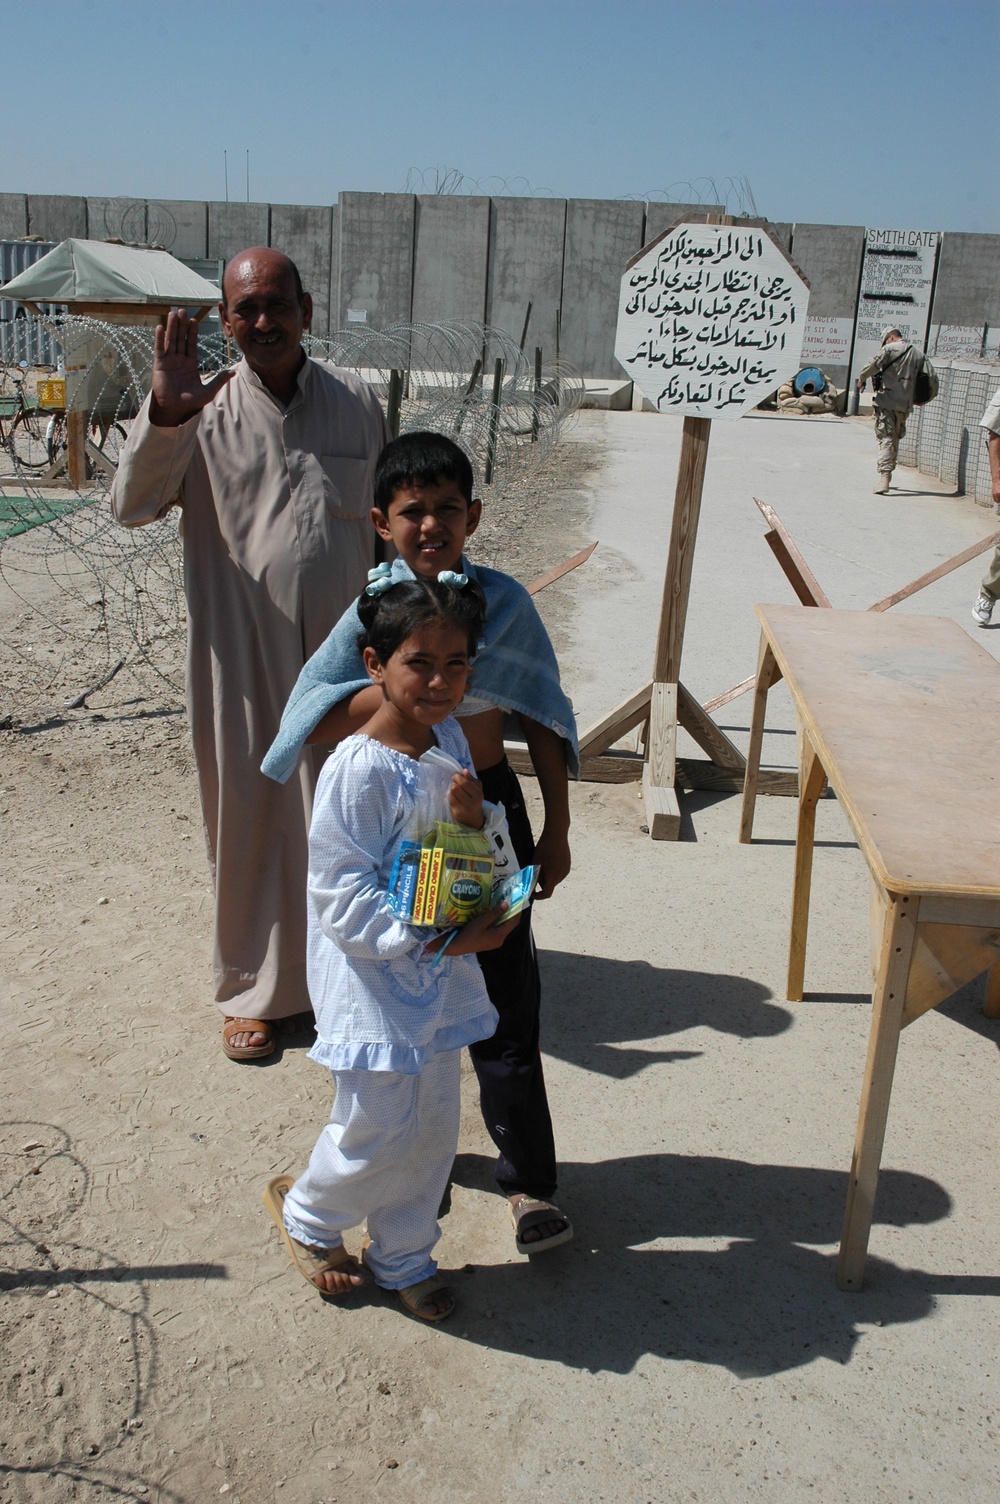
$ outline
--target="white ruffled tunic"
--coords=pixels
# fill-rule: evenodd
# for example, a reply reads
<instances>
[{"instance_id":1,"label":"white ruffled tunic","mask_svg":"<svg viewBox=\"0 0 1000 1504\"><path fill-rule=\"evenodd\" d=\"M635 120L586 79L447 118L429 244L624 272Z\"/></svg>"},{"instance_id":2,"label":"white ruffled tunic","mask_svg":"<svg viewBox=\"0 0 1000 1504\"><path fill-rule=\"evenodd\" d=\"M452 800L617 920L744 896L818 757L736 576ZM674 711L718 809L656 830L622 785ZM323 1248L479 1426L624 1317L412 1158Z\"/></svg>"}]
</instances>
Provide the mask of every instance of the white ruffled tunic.
<instances>
[{"instance_id":1,"label":"white ruffled tunic","mask_svg":"<svg viewBox=\"0 0 1000 1504\"><path fill-rule=\"evenodd\" d=\"M340 742L321 770L315 797L309 845L307 977L317 1025L317 1040L309 1056L333 1071L356 1070L418 1074L432 1057L493 1035L497 1021L476 956L422 958L423 948L436 931L401 923L388 907L388 878L416 799L418 762L361 734ZM472 772L468 745L456 721L450 717L434 730L439 746Z\"/></svg>"}]
</instances>

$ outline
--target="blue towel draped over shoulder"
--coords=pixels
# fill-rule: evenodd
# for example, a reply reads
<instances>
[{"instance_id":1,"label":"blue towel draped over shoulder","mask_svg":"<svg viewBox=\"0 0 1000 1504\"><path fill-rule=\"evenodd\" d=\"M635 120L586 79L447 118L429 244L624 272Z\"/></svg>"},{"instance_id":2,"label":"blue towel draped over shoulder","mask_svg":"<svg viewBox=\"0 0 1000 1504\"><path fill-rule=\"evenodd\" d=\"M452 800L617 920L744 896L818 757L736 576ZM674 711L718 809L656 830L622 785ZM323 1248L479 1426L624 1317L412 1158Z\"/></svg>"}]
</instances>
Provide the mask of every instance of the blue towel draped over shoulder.
<instances>
[{"instance_id":1,"label":"blue towel draped over shoulder","mask_svg":"<svg viewBox=\"0 0 1000 1504\"><path fill-rule=\"evenodd\" d=\"M500 571L472 565L463 559L461 569L483 589L487 605L484 637L474 662L470 693L511 712L524 715L550 728L566 741L568 771L576 777L579 765L577 737L573 710L560 685L558 665L548 635L528 592L517 581ZM291 776L306 739L329 709L371 683L356 641L361 628L355 604L351 604L325 642L304 666L284 710L279 731L263 762L261 771L282 784ZM408 566L398 557L391 566L394 580L414 578Z\"/></svg>"}]
</instances>

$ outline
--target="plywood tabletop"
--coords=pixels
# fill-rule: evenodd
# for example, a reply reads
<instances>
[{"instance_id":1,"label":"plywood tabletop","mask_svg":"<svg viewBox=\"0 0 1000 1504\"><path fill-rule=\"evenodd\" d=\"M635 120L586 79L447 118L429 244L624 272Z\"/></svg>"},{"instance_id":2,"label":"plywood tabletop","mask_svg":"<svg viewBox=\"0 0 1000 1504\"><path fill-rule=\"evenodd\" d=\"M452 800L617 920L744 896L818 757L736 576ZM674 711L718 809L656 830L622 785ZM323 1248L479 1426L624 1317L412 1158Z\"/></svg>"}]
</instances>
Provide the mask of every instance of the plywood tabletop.
<instances>
[{"instance_id":1,"label":"plywood tabletop","mask_svg":"<svg viewBox=\"0 0 1000 1504\"><path fill-rule=\"evenodd\" d=\"M755 609L801 716L871 868L888 891L1000 895L1000 665L955 622L944 618L759 604Z\"/></svg>"}]
</instances>

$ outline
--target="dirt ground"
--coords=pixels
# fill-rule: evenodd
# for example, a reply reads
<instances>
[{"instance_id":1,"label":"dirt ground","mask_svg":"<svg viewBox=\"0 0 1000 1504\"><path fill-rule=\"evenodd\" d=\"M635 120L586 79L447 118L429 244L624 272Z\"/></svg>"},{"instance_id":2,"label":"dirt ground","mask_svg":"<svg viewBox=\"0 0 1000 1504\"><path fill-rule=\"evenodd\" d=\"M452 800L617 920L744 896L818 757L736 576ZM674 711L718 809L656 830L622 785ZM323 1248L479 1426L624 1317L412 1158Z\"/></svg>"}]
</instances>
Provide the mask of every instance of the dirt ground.
<instances>
[{"instance_id":1,"label":"dirt ground","mask_svg":"<svg viewBox=\"0 0 1000 1504\"><path fill-rule=\"evenodd\" d=\"M186 718L169 686L125 672L76 712L63 709L63 699L88 685L63 642L92 632L95 602L60 574L11 575L50 618L42 622L7 590L0 598L0 655L4 684L0 816L5 831L0 966L5 998L2 1299L0 1358L5 1398L0 1459L0 1498L15 1500L152 1498L193 1503L221 1493L243 1503L373 1498L383 1474L406 1460L405 1436L425 1424L429 1402L451 1450L455 1490L436 1497L467 1497L454 1445L462 1430L462 1384L489 1389L487 1357L463 1377L448 1374L453 1350L377 1296L347 1313L324 1305L297 1281L259 1200L270 1175L302 1165L329 1107L329 1079L305 1058L309 1035L286 1036L283 1051L261 1067L236 1067L222 1057L210 991L211 895ZM576 447L551 456L538 484L514 488L485 523L476 558L506 565L525 580L567 557L580 535L578 480L598 458ZM474 1300L476 1267L493 1243L514 1255L501 1201L489 1193L488 1142L469 1092L462 1150L480 1169L480 1188L456 1192L441 1261L457 1270L465 1311L454 1319L487 1333L492 1315ZM179 660L174 644L163 661L176 678ZM486 1246L475 1225L482 1218L490 1230Z\"/></svg>"},{"instance_id":2,"label":"dirt ground","mask_svg":"<svg viewBox=\"0 0 1000 1504\"><path fill-rule=\"evenodd\" d=\"M549 1504L803 1504L991 1504L998 1498L996 1024L982 1018L980 983L906 1032L897 1074L865 1291L844 1296L833 1275L870 1013L866 868L835 801L820 803L806 1005L783 1000L794 801L760 800L753 846L735 844L736 801L703 794L685 801L684 840L670 847L647 840L634 786L572 786L574 874L536 918L545 1000L545 1060L574 1242L532 1262L517 1256L503 1202L491 1191L491 1150L467 1073L455 1186L438 1253L461 1305L441 1328L418 1325L378 1291L339 1306L324 1304L294 1273L259 1198L270 1176L302 1167L329 1106L329 1085L298 1034L259 1067L225 1061L209 984L210 889L184 717L173 691L125 671L75 711L64 703L89 685L92 664L65 648L101 630L90 589L64 590L48 570L33 581L51 623L42 633L22 602L0 588L2 899L0 985L4 989L0 1499L16 1504L133 1499L226 1504L519 1504L525 1497ZM781 599L750 495L768 496L790 523L838 604L862 605L986 532L993 519L920 485L873 502L870 427L773 420L713 438L689 635L692 685L707 697L752 670L755 599ZM496 509L473 554L529 580L602 532L595 560L539 597L587 714L626 694L645 667L660 596L663 548L639 502L665 531L677 446L664 419L585 413L540 478ZM967 615L979 566L940 585L928 608ZM793 724L775 692L767 760L793 761ZM728 707L727 731L745 737L747 701Z\"/></svg>"}]
</instances>

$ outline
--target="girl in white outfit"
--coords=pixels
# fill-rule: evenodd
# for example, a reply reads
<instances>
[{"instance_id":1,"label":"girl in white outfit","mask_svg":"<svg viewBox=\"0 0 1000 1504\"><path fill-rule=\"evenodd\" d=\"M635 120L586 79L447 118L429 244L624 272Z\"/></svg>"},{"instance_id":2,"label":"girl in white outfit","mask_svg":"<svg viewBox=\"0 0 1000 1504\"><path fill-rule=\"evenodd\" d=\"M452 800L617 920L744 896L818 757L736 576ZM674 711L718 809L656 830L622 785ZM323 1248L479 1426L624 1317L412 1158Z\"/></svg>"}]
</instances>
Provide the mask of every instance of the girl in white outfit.
<instances>
[{"instance_id":1,"label":"girl in white outfit","mask_svg":"<svg viewBox=\"0 0 1000 1504\"><path fill-rule=\"evenodd\" d=\"M460 1049L493 1033L497 1019L474 954L501 946L517 921L499 922L500 910L478 916L451 937L400 922L389 907L386 886L416 798L418 758L435 744L462 764L448 792L451 819L478 829L484 825L483 801L464 736L452 714L465 694L486 609L481 591L463 576L447 572L436 581L412 580L396 584L377 574L359 603L365 667L384 698L363 731L344 739L330 756L318 779L310 835L307 969L318 1039L309 1056L332 1070L335 1103L303 1176L273 1179L263 1197L300 1272L326 1296L342 1296L365 1281L364 1270L343 1246L343 1232L368 1220L363 1262L382 1288L398 1292L406 1311L426 1321L440 1321L454 1310L454 1300L431 1256L440 1234L436 1216L458 1144Z\"/></svg>"}]
</instances>

